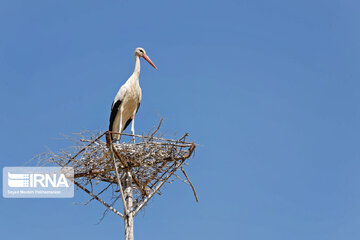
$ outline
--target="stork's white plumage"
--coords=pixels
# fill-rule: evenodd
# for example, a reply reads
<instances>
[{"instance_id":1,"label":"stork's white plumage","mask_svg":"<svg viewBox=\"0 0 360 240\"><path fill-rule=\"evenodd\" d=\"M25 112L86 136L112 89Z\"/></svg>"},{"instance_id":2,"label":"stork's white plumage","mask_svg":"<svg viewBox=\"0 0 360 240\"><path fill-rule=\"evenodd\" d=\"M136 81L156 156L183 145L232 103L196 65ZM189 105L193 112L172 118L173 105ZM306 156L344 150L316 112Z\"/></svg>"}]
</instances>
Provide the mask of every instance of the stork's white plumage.
<instances>
[{"instance_id":1,"label":"stork's white plumage","mask_svg":"<svg viewBox=\"0 0 360 240\"><path fill-rule=\"evenodd\" d=\"M109 131L114 132L118 132L120 133L126 129L128 125L132 122L131 130L132 134L135 134L134 126L135 116L139 108L142 96L142 92L139 84L140 66L140 58L142 57L146 60L156 69L156 67L147 55L143 48L137 48L135 51L135 68L134 72L125 83L121 87L116 95L111 108L110 122L109 127ZM113 133L111 138L115 141L120 139L120 134Z\"/></svg>"}]
</instances>

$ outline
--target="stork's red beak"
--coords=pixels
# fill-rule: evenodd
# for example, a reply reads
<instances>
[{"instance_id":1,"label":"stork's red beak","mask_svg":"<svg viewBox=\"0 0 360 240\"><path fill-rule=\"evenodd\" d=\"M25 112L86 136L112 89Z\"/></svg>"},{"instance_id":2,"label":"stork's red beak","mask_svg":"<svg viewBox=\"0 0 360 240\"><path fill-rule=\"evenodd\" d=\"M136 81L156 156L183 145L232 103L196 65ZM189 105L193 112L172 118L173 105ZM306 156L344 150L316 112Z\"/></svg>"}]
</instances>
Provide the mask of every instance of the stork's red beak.
<instances>
[{"instance_id":1,"label":"stork's red beak","mask_svg":"<svg viewBox=\"0 0 360 240\"><path fill-rule=\"evenodd\" d=\"M155 66L155 65L148 56L144 53L142 57L151 65L156 69L158 68Z\"/></svg>"}]
</instances>

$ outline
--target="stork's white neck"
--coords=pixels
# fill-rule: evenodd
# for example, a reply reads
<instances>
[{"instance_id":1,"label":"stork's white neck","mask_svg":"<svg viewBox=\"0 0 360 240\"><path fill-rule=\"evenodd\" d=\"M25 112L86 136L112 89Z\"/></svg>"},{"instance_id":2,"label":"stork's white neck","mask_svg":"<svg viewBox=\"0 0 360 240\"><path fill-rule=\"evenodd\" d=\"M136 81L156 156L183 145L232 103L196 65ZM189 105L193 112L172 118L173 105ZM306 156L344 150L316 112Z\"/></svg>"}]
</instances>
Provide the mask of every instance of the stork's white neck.
<instances>
[{"instance_id":1,"label":"stork's white neck","mask_svg":"<svg viewBox=\"0 0 360 240\"><path fill-rule=\"evenodd\" d=\"M139 77L140 71L140 58L137 54L135 57L135 65L134 74L137 74Z\"/></svg>"}]
</instances>

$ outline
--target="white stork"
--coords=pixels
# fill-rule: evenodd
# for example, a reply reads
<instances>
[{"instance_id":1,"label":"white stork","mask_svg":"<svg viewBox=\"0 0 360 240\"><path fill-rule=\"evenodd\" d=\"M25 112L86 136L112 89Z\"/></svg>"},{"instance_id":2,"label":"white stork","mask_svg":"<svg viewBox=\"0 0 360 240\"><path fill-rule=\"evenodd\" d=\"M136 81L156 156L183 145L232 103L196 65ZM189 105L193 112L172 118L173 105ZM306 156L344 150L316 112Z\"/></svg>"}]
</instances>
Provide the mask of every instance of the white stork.
<instances>
[{"instance_id":1,"label":"white stork","mask_svg":"<svg viewBox=\"0 0 360 240\"><path fill-rule=\"evenodd\" d=\"M140 58L142 57L146 60L156 69L157 68L147 55L143 48L136 48L135 53L135 68L133 73L125 83L121 87L116 95L114 100L112 104L111 111L109 129L110 132L118 132L120 133L126 129L128 125L132 122L131 131L134 136L135 132L134 127L135 115L139 108L142 96L142 92L139 84L140 66ZM120 134L111 134L112 140L116 141L120 139Z\"/></svg>"}]
</instances>

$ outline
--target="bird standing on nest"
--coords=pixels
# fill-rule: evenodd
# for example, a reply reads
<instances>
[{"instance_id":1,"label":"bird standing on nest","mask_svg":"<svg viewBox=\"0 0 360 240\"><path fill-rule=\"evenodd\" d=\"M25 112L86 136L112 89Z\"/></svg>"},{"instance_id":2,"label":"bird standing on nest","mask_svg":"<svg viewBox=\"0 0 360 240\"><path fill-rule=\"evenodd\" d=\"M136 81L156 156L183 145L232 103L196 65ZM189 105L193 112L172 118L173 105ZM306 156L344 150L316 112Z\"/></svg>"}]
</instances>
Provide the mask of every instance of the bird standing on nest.
<instances>
[{"instance_id":1,"label":"bird standing on nest","mask_svg":"<svg viewBox=\"0 0 360 240\"><path fill-rule=\"evenodd\" d=\"M139 108L142 96L142 92L139 84L140 66L140 58L142 57L152 65L156 70L157 68L147 55L143 48L136 48L135 53L135 69L133 73L125 83L121 87L116 95L114 100L112 104L111 111L109 129L110 132L115 132L111 134L112 141L116 141L120 140L120 134L117 134L123 132L132 121L131 131L134 136L135 132L134 125L135 119L135 115ZM135 141L135 135L134 138L134 143Z\"/></svg>"}]
</instances>

